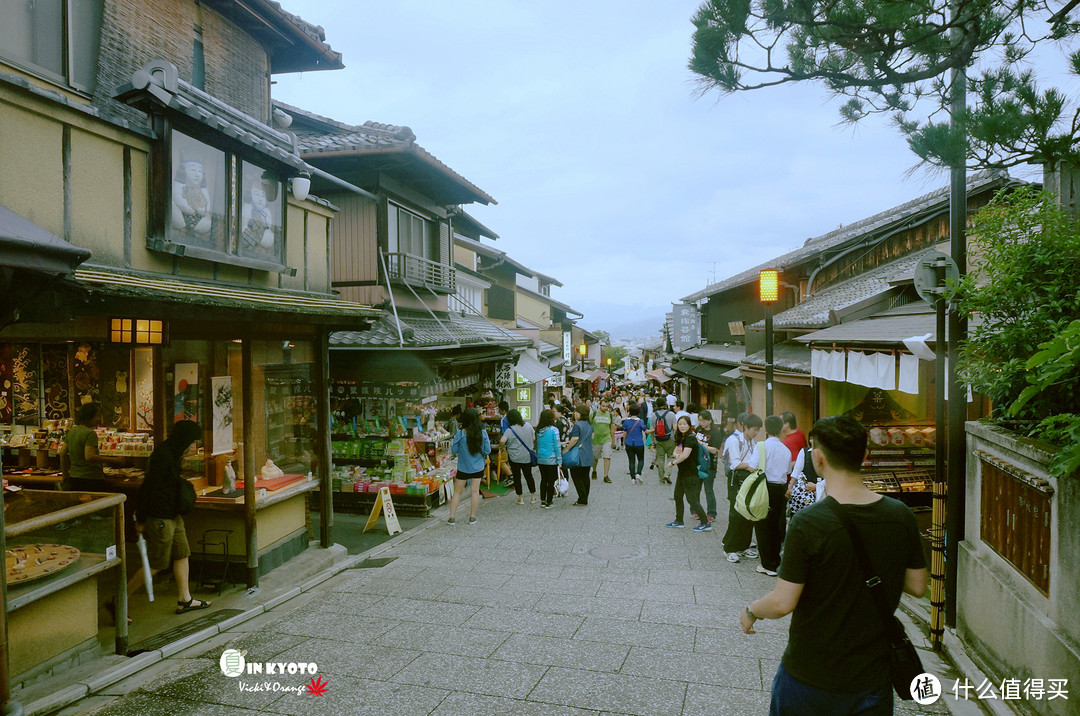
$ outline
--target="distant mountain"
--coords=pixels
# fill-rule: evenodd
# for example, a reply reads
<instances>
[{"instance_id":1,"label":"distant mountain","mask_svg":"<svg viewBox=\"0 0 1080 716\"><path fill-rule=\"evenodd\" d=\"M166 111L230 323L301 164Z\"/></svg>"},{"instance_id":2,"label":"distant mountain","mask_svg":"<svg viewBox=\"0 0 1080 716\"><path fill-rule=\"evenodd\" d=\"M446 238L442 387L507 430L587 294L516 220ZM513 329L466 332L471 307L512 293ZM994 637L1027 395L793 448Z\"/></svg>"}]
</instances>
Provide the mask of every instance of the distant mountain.
<instances>
[{"instance_id":1,"label":"distant mountain","mask_svg":"<svg viewBox=\"0 0 1080 716\"><path fill-rule=\"evenodd\" d=\"M664 325L664 317L661 312L654 316L643 316L633 321L615 324L605 328L614 339L649 338L658 337Z\"/></svg>"}]
</instances>

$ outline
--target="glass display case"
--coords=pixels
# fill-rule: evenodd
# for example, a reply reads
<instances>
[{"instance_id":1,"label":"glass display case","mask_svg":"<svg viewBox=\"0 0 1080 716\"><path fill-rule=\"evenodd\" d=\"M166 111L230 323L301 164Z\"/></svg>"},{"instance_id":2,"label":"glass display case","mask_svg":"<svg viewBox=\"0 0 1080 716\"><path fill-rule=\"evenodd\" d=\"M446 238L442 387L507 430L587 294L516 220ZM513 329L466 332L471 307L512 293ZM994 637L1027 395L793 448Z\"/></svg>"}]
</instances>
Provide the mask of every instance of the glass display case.
<instances>
[{"instance_id":1,"label":"glass display case","mask_svg":"<svg viewBox=\"0 0 1080 716\"><path fill-rule=\"evenodd\" d=\"M123 534L125 496L121 494L24 490L4 493L6 594L10 665L10 674L17 675L32 670L56 657L91 644L97 649L99 584L110 584L116 612L116 649L121 655L127 651L127 598L125 586L126 567Z\"/></svg>"}]
</instances>

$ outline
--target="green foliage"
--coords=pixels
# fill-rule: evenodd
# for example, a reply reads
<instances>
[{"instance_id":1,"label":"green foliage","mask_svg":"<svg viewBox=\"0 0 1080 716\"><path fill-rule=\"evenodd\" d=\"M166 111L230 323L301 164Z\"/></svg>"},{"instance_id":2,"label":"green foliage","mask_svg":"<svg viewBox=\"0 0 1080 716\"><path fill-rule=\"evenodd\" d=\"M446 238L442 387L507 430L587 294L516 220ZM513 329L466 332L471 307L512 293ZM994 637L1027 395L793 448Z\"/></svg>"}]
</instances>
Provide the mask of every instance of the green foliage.
<instances>
[{"instance_id":1,"label":"green foliage","mask_svg":"<svg viewBox=\"0 0 1080 716\"><path fill-rule=\"evenodd\" d=\"M1080 320L1073 320L1063 332L1039 346L1040 350L1030 357L1026 363L1028 384L1007 411L1014 416L1021 413L1029 401L1045 396L1058 401L1061 392L1075 396L1079 388L1080 376ZM1080 468L1080 411L1046 416L1041 420L1032 432L1032 436L1062 447L1051 466L1051 470L1060 476L1068 475Z\"/></svg>"},{"instance_id":2,"label":"green foliage","mask_svg":"<svg viewBox=\"0 0 1080 716\"><path fill-rule=\"evenodd\" d=\"M938 166L1005 167L1027 162L1078 158L1074 146L1080 134L1080 116L1061 93L1054 89L1040 90L1027 63L1034 48L1076 38L1080 27L1037 0L751 0L707 0L691 18L695 28L689 68L699 77L701 91L737 92L802 81L819 81L831 92L845 99L839 110L844 122L856 122L871 114L889 114L923 162ZM969 108L954 119L961 131L949 130L949 73L956 68L966 70ZM1067 54L1073 72L1080 75L1080 53ZM923 99L930 102L924 113L913 117L913 110Z\"/></svg>"},{"instance_id":3,"label":"green foliage","mask_svg":"<svg viewBox=\"0 0 1080 716\"><path fill-rule=\"evenodd\" d=\"M1027 433L1066 448L1058 458L1062 469L1080 460L1080 432L1070 443L1066 437L1080 429L1080 280L1080 226L1059 208L1050 194L1028 187L1000 194L974 217L971 229L975 269L957 285L958 308L974 316L967 343L962 348L958 371L973 388L993 400L995 418L1010 418L1030 427Z\"/></svg>"}]
</instances>

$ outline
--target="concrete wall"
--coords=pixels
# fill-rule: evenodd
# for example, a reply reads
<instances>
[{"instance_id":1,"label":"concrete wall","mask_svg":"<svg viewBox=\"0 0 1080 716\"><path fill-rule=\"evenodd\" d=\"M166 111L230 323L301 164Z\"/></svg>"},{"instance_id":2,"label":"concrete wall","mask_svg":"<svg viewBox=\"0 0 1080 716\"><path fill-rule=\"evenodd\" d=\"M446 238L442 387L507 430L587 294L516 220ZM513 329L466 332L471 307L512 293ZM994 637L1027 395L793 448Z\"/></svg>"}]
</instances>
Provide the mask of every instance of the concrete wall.
<instances>
[{"instance_id":1,"label":"concrete wall","mask_svg":"<svg viewBox=\"0 0 1080 716\"><path fill-rule=\"evenodd\" d=\"M1045 467L1053 455L1046 446L1031 440L1020 439L997 427L970 421L967 425L968 464L967 468L965 536L958 554L957 631L999 683L1004 678L1068 679L1071 686L1080 683L1080 580L1080 474L1060 479L1050 476ZM1051 519L1050 587L1046 596L980 538L982 482L978 450L1010 463L1029 474L1048 481L1053 489ZM1073 700L1031 702L1039 705L1040 713L1064 714L1076 712Z\"/></svg>"}]
</instances>

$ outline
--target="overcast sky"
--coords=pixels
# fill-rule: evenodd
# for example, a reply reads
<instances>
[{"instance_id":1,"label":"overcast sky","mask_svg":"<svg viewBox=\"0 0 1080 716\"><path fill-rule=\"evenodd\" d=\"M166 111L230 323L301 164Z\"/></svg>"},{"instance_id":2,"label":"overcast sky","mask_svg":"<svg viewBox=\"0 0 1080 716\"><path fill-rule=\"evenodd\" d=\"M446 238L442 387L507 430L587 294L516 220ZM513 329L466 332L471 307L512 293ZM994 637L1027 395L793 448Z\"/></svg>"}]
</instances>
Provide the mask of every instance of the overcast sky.
<instances>
[{"instance_id":1,"label":"overcast sky","mask_svg":"<svg viewBox=\"0 0 1080 716\"><path fill-rule=\"evenodd\" d=\"M546 0L542 3L513 0L398 0L280 0L285 9L326 28L327 42L344 56L345 70L276 76L276 98L348 124L372 121L412 127L419 144L497 200L497 206L470 205L465 208L501 237L494 245L524 264L562 281L552 296L586 314L581 326L623 333L620 326L644 319L649 333L658 331L672 301L792 249L813 237L946 185L947 176L922 172L907 176L916 161L901 137L882 118L870 119L855 129L838 126L837 102L818 86L787 86L736 95L699 95L688 68L695 0Z\"/></svg>"}]
</instances>

